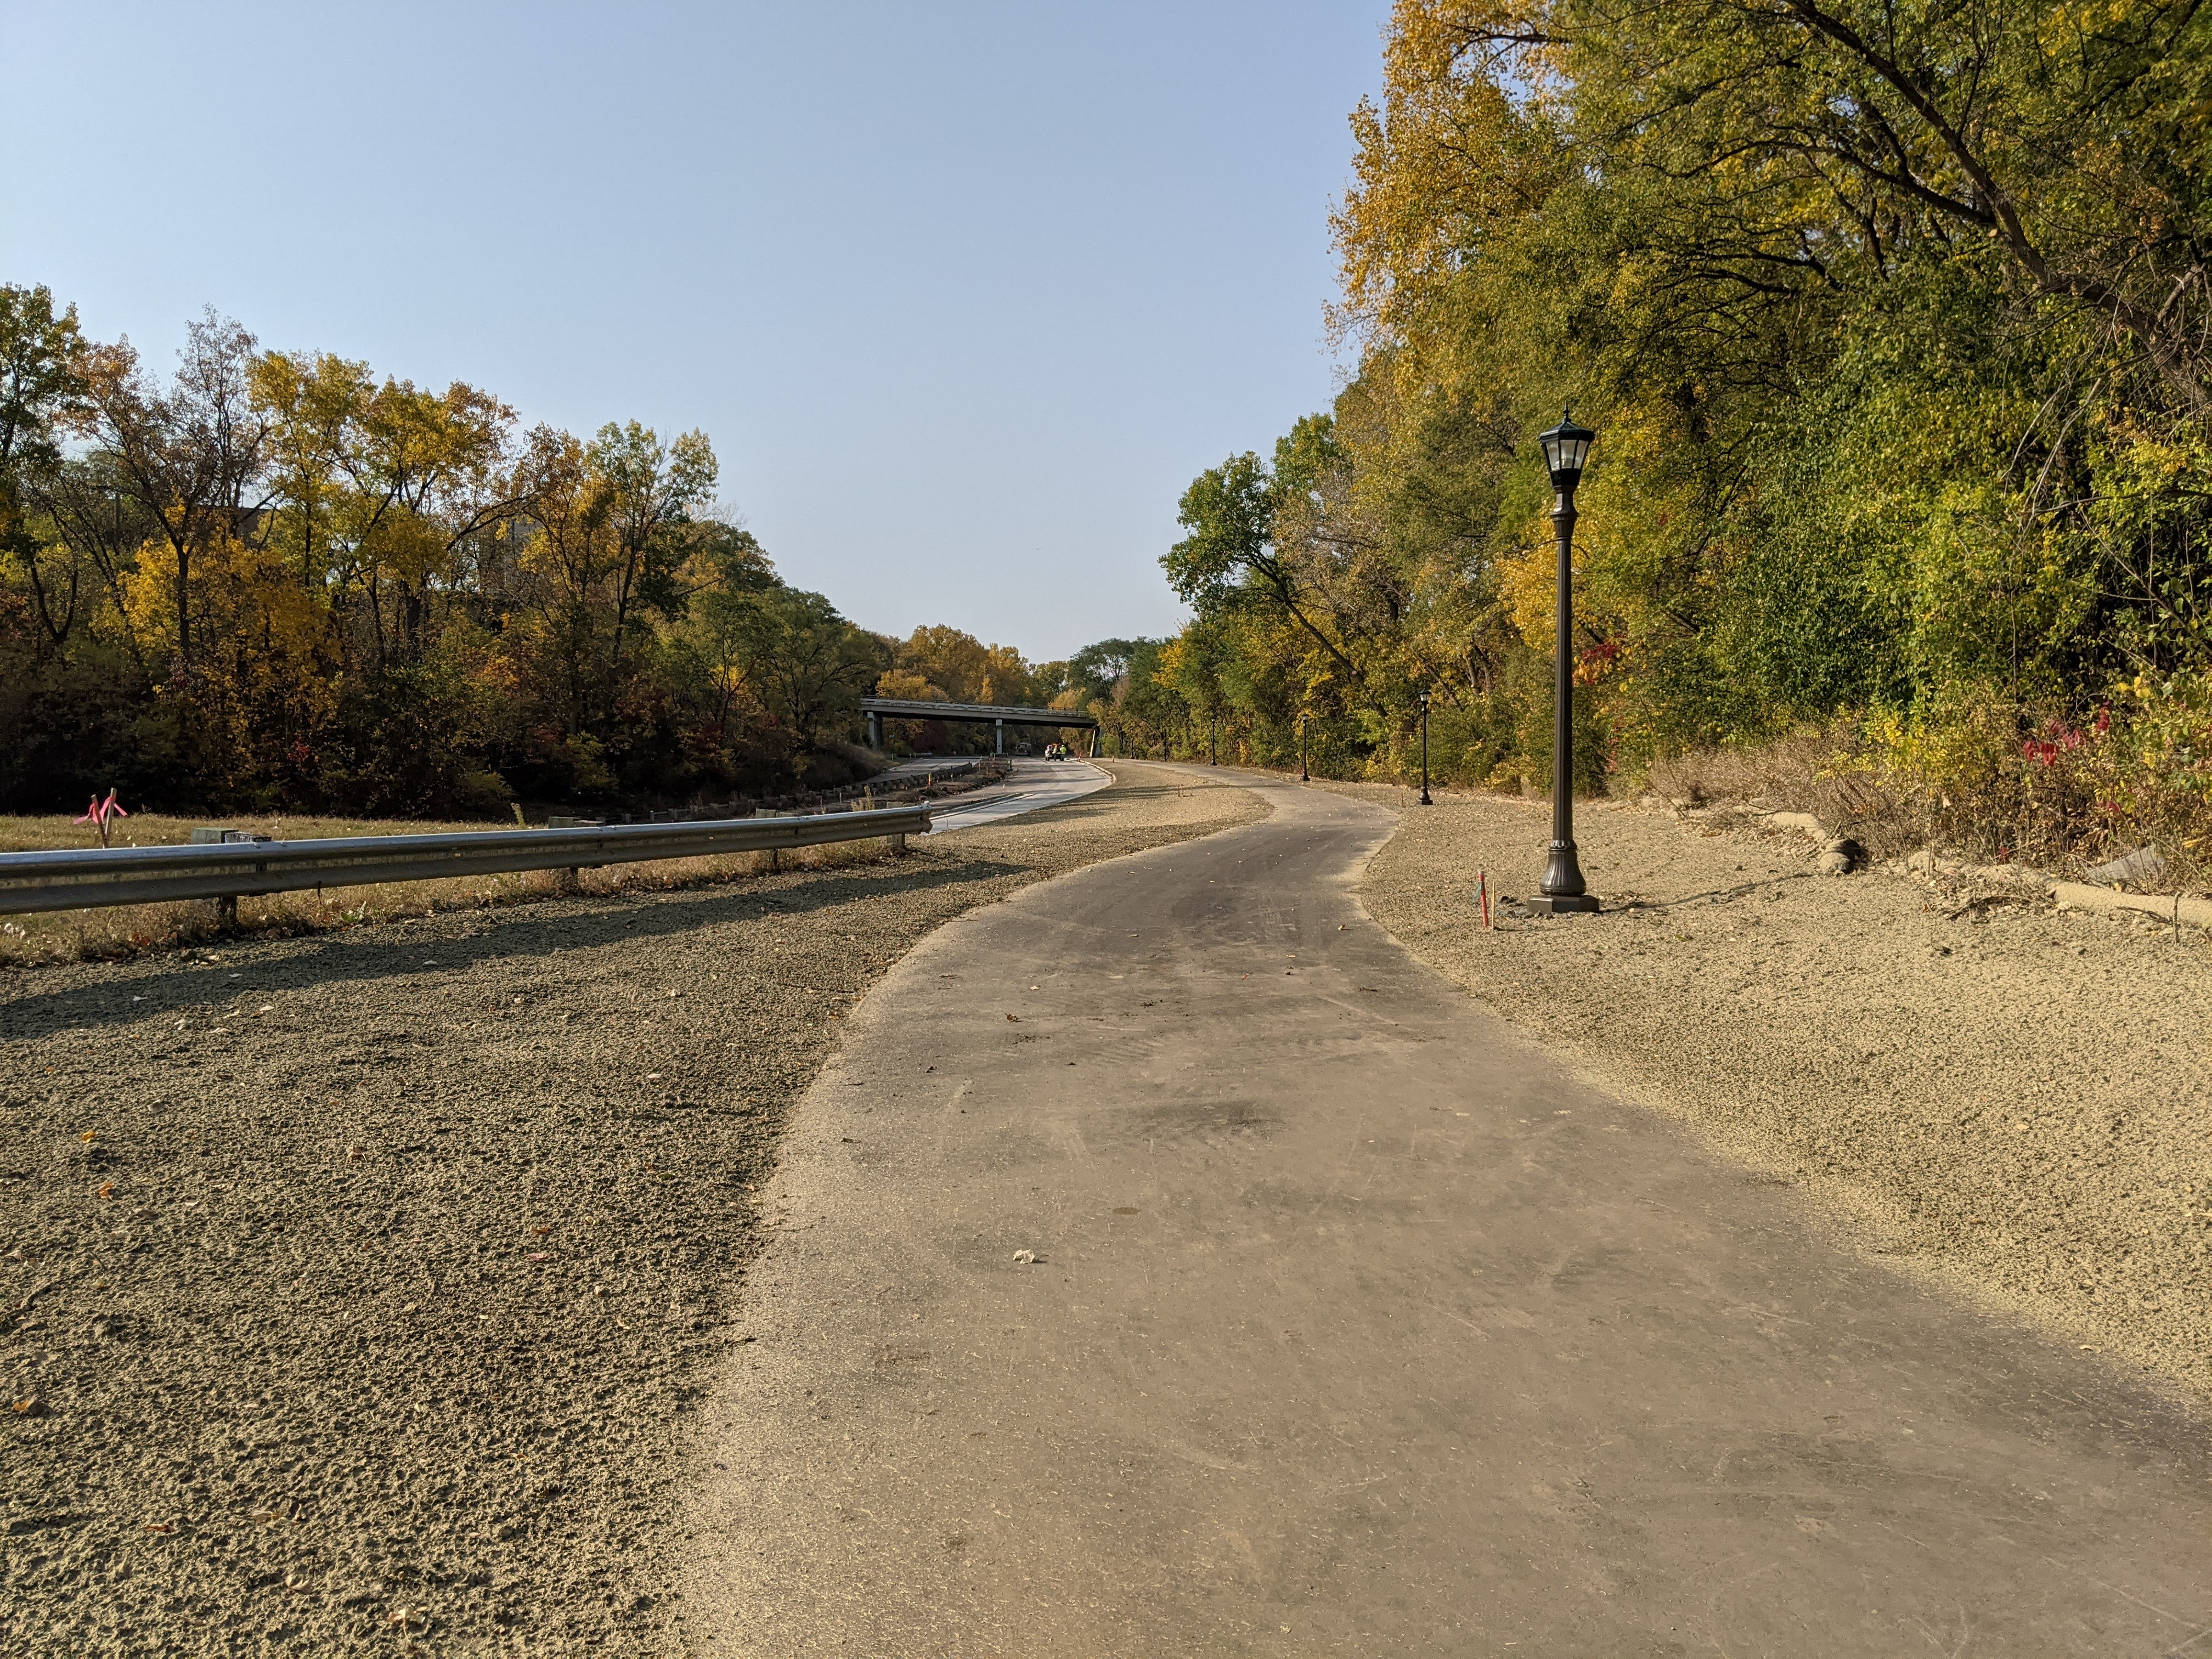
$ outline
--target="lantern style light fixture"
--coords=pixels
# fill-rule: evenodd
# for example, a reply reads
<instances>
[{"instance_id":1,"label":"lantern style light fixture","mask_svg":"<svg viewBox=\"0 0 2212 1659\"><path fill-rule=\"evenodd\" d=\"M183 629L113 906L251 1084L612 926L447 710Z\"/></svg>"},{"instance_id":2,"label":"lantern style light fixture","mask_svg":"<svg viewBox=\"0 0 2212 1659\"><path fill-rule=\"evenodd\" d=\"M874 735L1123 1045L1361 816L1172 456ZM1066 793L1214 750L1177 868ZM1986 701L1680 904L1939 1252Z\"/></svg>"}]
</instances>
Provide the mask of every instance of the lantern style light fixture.
<instances>
[{"instance_id":1,"label":"lantern style light fixture","mask_svg":"<svg viewBox=\"0 0 2212 1659\"><path fill-rule=\"evenodd\" d=\"M1429 784L1428 730L1431 692L1424 688L1418 695L1420 714L1421 787L1419 805L1433 805Z\"/></svg>"},{"instance_id":2,"label":"lantern style light fixture","mask_svg":"<svg viewBox=\"0 0 2212 1659\"><path fill-rule=\"evenodd\" d=\"M1578 485L1590 445L1597 435L1595 431L1573 422L1571 414L1564 411L1560 424L1539 434L1554 491L1571 497Z\"/></svg>"},{"instance_id":3,"label":"lantern style light fixture","mask_svg":"<svg viewBox=\"0 0 2212 1659\"><path fill-rule=\"evenodd\" d=\"M1556 694L1553 757L1553 823L1547 866L1537 897L1528 902L1531 910L1556 915L1594 912L1601 908L1597 897L1588 894L1573 835L1573 755L1572 697L1573 662L1571 548L1576 514L1574 498L1595 432L1573 422L1571 413L1563 410L1561 423L1539 434L1555 497L1553 516L1557 537Z\"/></svg>"}]
</instances>

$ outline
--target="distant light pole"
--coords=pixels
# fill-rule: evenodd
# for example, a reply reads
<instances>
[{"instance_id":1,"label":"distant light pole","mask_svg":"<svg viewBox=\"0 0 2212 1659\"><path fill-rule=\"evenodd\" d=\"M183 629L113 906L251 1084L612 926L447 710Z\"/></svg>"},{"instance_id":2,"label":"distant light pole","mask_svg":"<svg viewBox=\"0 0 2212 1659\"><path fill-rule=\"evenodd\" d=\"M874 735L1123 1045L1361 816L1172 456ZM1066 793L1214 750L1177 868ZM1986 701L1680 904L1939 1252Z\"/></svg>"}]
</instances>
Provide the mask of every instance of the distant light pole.
<instances>
[{"instance_id":1,"label":"distant light pole","mask_svg":"<svg viewBox=\"0 0 2212 1659\"><path fill-rule=\"evenodd\" d=\"M1573 499L1595 432L1574 423L1564 410L1561 423L1539 435L1555 493L1553 517L1557 534L1556 699L1553 763L1553 823L1547 866L1531 909L1554 914L1584 913L1600 910L1599 900L1587 893L1573 836L1572 630L1571 547L1577 514Z\"/></svg>"},{"instance_id":2,"label":"distant light pole","mask_svg":"<svg viewBox=\"0 0 2212 1659\"><path fill-rule=\"evenodd\" d=\"M1425 688L1419 694L1420 714L1420 740L1422 786L1419 805L1433 805L1429 786L1428 733L1429 714L1431 694Z\"/></svg>"},{"instance_id":3,"label":"distant light pole","mask_svg":"<svg viewBox=\"0 0 2212 1659\"><path fill-rule=\"evenodd\" d=\"M1301 767L1300 778L1302 782L1310 781L1307 755L1307 715L1301 712L1297 720Z\"/></svg>"}]
</instances>

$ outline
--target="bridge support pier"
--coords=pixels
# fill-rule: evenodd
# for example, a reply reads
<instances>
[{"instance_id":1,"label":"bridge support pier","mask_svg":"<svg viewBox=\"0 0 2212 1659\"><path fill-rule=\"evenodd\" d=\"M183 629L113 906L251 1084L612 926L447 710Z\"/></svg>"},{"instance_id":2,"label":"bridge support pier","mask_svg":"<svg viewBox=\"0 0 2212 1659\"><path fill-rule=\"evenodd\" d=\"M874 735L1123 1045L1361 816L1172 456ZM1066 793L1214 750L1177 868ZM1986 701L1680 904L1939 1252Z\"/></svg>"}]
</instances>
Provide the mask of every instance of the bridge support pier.
<instances>
[{"instance_id":1,"label":"bridge support pier","mask_svg":"<svg viewBox=\"0 0 2212 1659\"><path fill-rule=\"evenodd\" d=\"M994 720L994 754L1002 757L1005 752L1005 720L1001 718Z\"/></svg>"},{"instance_id":2,"label":"bridge support pier","mask_svg":"<svg viewBox=\"0 0 2212 1659\"><path fill-rule=\"evenodd\" d=\"M879 714L871 712L867 716L866 726L868 747L880 750L883 744L882 727L882 720Z\"/></svg>"}]
</instances>

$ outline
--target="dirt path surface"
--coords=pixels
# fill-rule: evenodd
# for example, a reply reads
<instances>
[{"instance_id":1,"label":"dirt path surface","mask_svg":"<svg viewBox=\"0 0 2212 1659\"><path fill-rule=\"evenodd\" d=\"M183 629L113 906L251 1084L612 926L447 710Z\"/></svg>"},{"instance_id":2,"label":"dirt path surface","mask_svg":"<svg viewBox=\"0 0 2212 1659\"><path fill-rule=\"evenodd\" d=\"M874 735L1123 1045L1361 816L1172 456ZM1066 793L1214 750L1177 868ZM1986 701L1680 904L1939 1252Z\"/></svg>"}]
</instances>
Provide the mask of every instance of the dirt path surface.
<instances>
[{"instance_id":1,"label":"dirt path surface","mask_svg":"<svg viewBox=\"0 0 2212 1659\"><path fill-rule=\"evenodd\" d=\"M1755 1170L1801 1188L1887 1258L1950 1277L2092 1346L2154 1368L2201 1397L2212 1392L2212 953L2201 935L1997 898L1980 904L1885 874L1816 878L1814 844L1796 836L1701 829L1665 811L1598 805L1578 811L1577 836L1592 890L1618 909L1595 917L1513 920L1484 934L1472 896L1478 869L1510 894L1534 891L1549 818L1540 804L1442 797L1437 807L1411 811L1365 875L1361 893L1378 921L1486 1003L1639 1098L1679 1115Z\"/></svg>"},{"instance_id":2,"label":"dirt path surface","mask_svg":"<svg viewBox=\"0 0 2212 1659\"><path fill-rule=\"evenodd\" d=\"M2127 1367L1966 1304L1830 1240L1798 1194L1753 1177L1671 1121L1583 1084L1412 957L1360 909L1352 878L1395 821L1374 805L1262 783L1277 811L1265 822L1079 873L954 922L902 962L860 1007L838 1055L801 1103L769 1205L778 1231L751 1274L744 1327L700 1435L687 1616L705 1655L1008 1656L1900 1655L2179 1655L2212 1643L2212 1455L2197 1424Z\"/></svg>"},{"instance_id":3,"label":"dirt path surface","mask_svg":"<svg viewBox=\"0 0 2212 1659\"><path fill-rule=\"evenodd\" d=\"M0 976L0 1469L7 1530L0 1571L0 1651L11 1655L677 1654L683 1647L671 1589L673 1475L692 1409L731 1339L732 1297L764 1230L750 1193L772 1170L789 1104L836 1046L842 1015L891 962L945 920L1063 870L1247 820L1265 809L1237 788L1137 769L1119 787L1039 817L929 840L905 859L678 892L562 902L116 964L17 970Z\"/></svg>"}]
</instances>

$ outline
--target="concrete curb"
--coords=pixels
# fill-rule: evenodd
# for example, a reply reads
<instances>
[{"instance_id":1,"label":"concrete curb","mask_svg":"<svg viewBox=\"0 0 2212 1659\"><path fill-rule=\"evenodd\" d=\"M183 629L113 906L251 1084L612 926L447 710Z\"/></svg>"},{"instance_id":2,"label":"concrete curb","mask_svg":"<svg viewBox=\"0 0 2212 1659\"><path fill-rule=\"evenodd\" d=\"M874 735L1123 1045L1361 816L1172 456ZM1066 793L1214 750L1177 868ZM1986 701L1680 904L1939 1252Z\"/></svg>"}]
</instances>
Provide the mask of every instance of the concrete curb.
<instances>
[{"instance_id":1,"label":"concrete curb","mask_svg":"<svg viewBox=\"0 0 2212 1659\"><path fill-rule=\"evenodd\" d=\"M2183 896L2130 893L2075 882L2051 882L2049 890L2061 908L2074 908L2110 914L2130 912L2144 914L2173 925L2212 929L2212 900Z\"/></svg>"},{"instance_id":2,"label":"concrete curb","mask_svg":"<svg viewBox=\"0 0 2212 1659\"><path fill-rule=\"evenodd\" d=\"M1764 815L1764 822L1768 827L1781 830L1795 830L1817 842L1825 842L1832 838L1831 833L1814 814L1794 811L1777 811Z\"/></svg>"}]
</instances>

